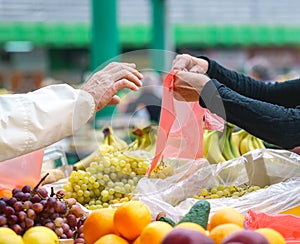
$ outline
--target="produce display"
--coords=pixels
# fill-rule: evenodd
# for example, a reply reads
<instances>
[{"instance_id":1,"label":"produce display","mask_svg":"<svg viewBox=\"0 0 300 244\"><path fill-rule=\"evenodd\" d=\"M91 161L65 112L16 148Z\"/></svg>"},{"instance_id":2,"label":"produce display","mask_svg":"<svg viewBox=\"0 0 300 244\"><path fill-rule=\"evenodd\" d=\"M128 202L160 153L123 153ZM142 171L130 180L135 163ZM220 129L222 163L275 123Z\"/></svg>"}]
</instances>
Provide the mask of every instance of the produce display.
<instances>
[{"instance_id":1,"label":"produce display","mask_svg":"<svg viewBox=\"0 0 300 244\"><path fill-rule=\"evenodd\" d=\"M75 243L84 243L83 234L83 222L85 218L84 212L75 199L73 198L64 199L64 193L61 189L55 193L53 191L50 195L47 190L38 186L43 182L43 178L36 187L32 188L28 185L24 185L22 188L16 188L12 189L12 197L8 198L4 197L0 198L0 227L4 227L12 229L17 234L23 237L25 243L34 243L26 240L32 240L32 234L29 235L29 229L31 234L32 227L42 226L51 230L56 237L62 239L75 239ZM57 242L48 242L51 243L59 243Z\"/></svg>"},{"instance_id":2,"label":"produce display","mask_svg":"<svg viewBox=\"0 0 300 244\"><path fill-rule=\"evenodd\" d=\"M157 130L156 126L149 126L142 129L133 129L132 134L135 138L133 142L129 143L115 135L113 129L108 127L103 130L104 138L98 149L80 161L73 165L73 170L60 189L55 191L51 186L51 193L41 186L47 182L48 172L34 188L27 185L13 188L7 196L0 198L0 244L13 243L27 244L42 243L57 244L66 239L72 240L74 244L116 244L142 244L197 243L218 244L243 243L282 244L286 242L282 234L274 229L266 228L250 229L246 222L246 217L234 208L228 207L220 209L211 213L211 205L216 198L228 198L232 200L264 188L253 184L236 185L215 181L213 187L199 187L199 194L194 195L190 194L193 204L184 215L175 221L164 212L154 213L142 200L135 196L136 187L139 181L144 177L155 152ZM206 166L220 168L218 163L237 158L250 151L265 147L262 141L242 129L237 130L233 124L226 124L224 132L204 130L204 154ZM166 178L178 174L176 163L172 164L167 160L162 160L148 178L161 183ZM180 177L174 182L179 183L188 179L179 172ZM191 174L198 168L193 167ZM196 187L192 194L198 191ZM192 177L200 177L200 174ZM199 163L201 169L204 167Z\"/></svg>"},{"instance_id":3,"label":"produce display","mask_svg":"<svg viewBox=\"0 0 300 244\"><path fill-rule=\"evenodd\" d=\"M153 150L155 149L156 135L156 129L152 125L143 129L137 129L132 133L137 137L132 143L128 144L123 140L116 136L111 128L104 129L104 139L98 150L74 165L74 170L68 179L68 183L63 186L67 198L74 198L87 208L91 210L130 200L137 184L140 178L144 176L151 162L153 155ZM162 164L153 172L152 176L164 177L173 171L168 165Z\"/></svg>"},{"instance_id":4,"label":"produce display","mask_svg":"<svg viewBox=\"0 0 300 244\"><path fill-rule=\"evenodd\" d=\"M87 244L95 243L97 244L122 243L126 244L130 243L139 244L167 244L171 243L180 244L193 244L198 243L213 244L240 243L245 244L252 243L279 244L287 243L280 232L270 228L261 228L250 230L245 225L245 216L241 214L236 210L232 208L224 208L210 215L210 203L206 200L201 200L197 201L181 220L176 223L171 220L174 224L170 224L167 217L162 213L158 213L156 220L151 220L151 214L144 203L132 200L114 209L102 209L94 210L86 219L84 226L84 235ZM93 231L98 228L100 231Z\"/></svg>"},{"instance_id":5,"label":"produce display","mask_svg":"<svg viewBox=\"0 0 300 244\"><path fill-rule=\"evenodd\" d=\"M223 132L215 130L204 130L204 137L203 157L207 159L211 163L217 163L222 162L236 158L252 150L262 148L266 148L262 140L252 135L244 130L240 129L234 132L235 126L229 123L226 123Z\"/></svg>"}]
</instances>

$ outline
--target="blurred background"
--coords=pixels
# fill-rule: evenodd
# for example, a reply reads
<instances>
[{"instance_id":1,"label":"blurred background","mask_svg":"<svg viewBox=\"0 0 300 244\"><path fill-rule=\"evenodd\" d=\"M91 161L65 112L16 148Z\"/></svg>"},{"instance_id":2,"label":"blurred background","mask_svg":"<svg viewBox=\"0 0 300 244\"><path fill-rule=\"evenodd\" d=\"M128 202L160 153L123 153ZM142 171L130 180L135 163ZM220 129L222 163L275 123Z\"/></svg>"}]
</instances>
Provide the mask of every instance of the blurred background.
<instances>
[{"instance_id":1,"label":"blurred background","mask_svg":"<svg viewBox=\"0 0 300 244\"><path fill-rule=\"evenodd\" d=\"M80 85L91 71L112 60L135 62L140 70L147 69L158 71L167 71L170 64L169 57L161 57L168 51L173 54L178 53L189 53L193 55L206 55L215 59L227 67L256 76L263 80L281 80L297 77L300 70L300 16L297 12L300 8L300 1L296 0L283 1L263 0L192 0L186 1L176 0L39 0L0 0L0 87L2 92L25 92L33 90L45 85L64 82L76 86ZM99 116L112 114L110 107L100 112ZM158 54L152 50L164 50Z\"/></svg>"},{"instance_id":2,"label":"blurred background","mask_svg":"<svg viewBox=\"0 0 300 244\"><path fill-rule=\"evenodd\" d=\"M49 82L56 80L74 84L80 83L86 73L110 59L125 52L136 50L153 48L195 54L205 54L218 60L229 67L244 71L248 60L254 57L262 57L280 74L297 73L299 69L300 19L298 12L300 5L300 1L295 0L283 1L261 0L229 0L225 1L217 0L206 1L202 0L183 1L179 0L112 0L108 1L94 0L0 0L0 87L20 91L28 90L40 85L42 81ZM150 67L157 64L149 54L133 53L132 59L141 67ZM26 85L21 86L21 80L25 80Z\"/></svg>"}]
</instances>

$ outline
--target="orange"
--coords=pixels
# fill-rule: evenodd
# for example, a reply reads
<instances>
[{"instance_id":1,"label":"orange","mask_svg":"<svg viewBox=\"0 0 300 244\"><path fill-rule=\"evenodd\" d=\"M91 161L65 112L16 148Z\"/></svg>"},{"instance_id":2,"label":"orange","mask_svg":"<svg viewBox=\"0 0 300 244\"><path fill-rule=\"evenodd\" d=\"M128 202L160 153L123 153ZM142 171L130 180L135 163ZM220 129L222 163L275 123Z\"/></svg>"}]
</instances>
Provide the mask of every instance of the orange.
<instances>
[{"instance_id":1,"label":"orange","mask_svg":"<svg viewBox=\"0 0 300 244\"><path fill-rule=\"evenodd\" d=\"M223 208L218 210L211 216L209 226L210 229L208 230L211 230L217 226L223 224L229 223L233 223L239 225L240 227L244 227L244 223L245 219L244 215L243 215L235 209L233 208Z\"/></svg>"},{"instance_id":2,"label":"orange","mask_svg":"<svg viewBox=\"0 0 300 244\"><path fill-rule=\"evenodd\" d=\"M103 209L98 209L91 212L87 217L84 223L83 229L84 237L85 240L87 244L92 244L100 238L105 235L110 234L118 234L116 233L114 225L113 220L115 212L115 209L107 208L101 208Z\"/></svg>"},{"instance_id":3,"label":"orange","mask_svg":"<svg viewBox=\"0 0 300 244\"><path fill-rule=\"evenodd\" d=\"M143 230L139 238L139 243L146 244L160 244L164 238L173 228L171 225L165 222L161 221L154 221L147 225Z\"/></svg>"},{"instance_id":4,"label":"orange","mask_svg":"<svg viewBox=\"0 0 300 244\"><path fill-rule=\"evenodd\" d=\"M282 234L275 230L271 228L258 228L260 229L256 229L255 231L261 234L268 240L270 244L285 244L286 242Z\"/></svg>"},{"instance_id":5,"label":"orange","mask_svg":"<svg viewBox=\"0 0 300 244\"><path fill-rule=\"evenodd\" d=\"M93 243L96 244L129 244L128 241L121 237L115 234L108 234L103 236L95 242Z\"/></svg>"},{"instance_id":6,"label":"orange","mask_svg":"<svg viewBox=\"0 0 300 244\"><path fill-rule=\"evenodd\" d=\"M140 237L137 237L132 244L140 244Z\"/></svg>"},{"instance_id":7,"label":"orange","mask_svg":"<svg viewBox=\"0 0 300 244\"><path fill-rule=\"evenodd\" d=\"M214 228L210 231L209 236L214 242L214 244L221 244L222 240L226 237L232 233L236 232L237 231L243 230L244 229L240 226L236 224L231 223L227 223L227 224L218 225L218 226Z\"/></svg>"},{"instance_id":8,"label":"orange","mask_svg":"<svg viewBox=\"0 0 300 244\"><path fill-rule=\"evenodd\" d=\"M207 235L207 233L205 229L200 225L196 223L190 222L183 222L179 224L174 227L175 228L183 228L187 229L194 230L201 232L203 234Z\"/></svg>"},{"instance_id":9,"label":"orange","mask_svg":"<svg viewBox=\"0 0 300 244\"><path fill-rule=\"evenodd\" d=\"M117 231L124 237L128 240L132 241L136 239L140 235L142 231L151 221L151 213L148 207L143 203L139 201L130 201L121 205L116 209L114 217L114 224Z\"/></svg>"},{"instance_id":10,"label":"orange","mask_svg":"<svg viewBox=\"0 0 300 244\"><path fill-rule=\"evenodd\" d=\"M4 197L9 198L13 197L12 196L12 191L11 190L2 188L1 190L0 188L0 198Z\"/></svg>"}]
</instances>

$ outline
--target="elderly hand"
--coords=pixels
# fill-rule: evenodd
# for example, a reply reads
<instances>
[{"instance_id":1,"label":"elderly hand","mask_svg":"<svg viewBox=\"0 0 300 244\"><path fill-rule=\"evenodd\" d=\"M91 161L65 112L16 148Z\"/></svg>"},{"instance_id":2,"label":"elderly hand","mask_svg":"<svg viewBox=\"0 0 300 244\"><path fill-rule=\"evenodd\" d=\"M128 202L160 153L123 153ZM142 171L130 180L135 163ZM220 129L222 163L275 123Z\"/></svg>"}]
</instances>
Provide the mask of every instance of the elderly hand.
<instances>
[{"instance_id":1,"label":"elderly hand","mask_svg":"<svg viewBox=\"0 0 300 244\"><path fill-rule=\"evenodd\" d=\"M141 79L143 78L142 74L136 70L136 65L132 63L126 63L112 62L105 67L101 70L92 75L92 77L85 83L79 88L89 93L93 96L96 106L96 111L99 111L107 105L115 105L120 102L120 98L116 95L118 91L127 88L133 90L138 90L142 85Z\"/></svg>"},{"instance_id":2,"label":"elderly hand","mask_svg":"<svg viewBox=\"0 0 300 244\"><path fill-rule=\"evenodd\" d=\"M180 101L193 102L199 101L200 94L204 86L210 79L208 76L202 74L184 71L180 71L176 73L176 76L174 84L174 98Z\"/></svg>"},{"instance_id":3,"label":"elderly hand","mask_svg":"<svg viewBox=\"0 0 300 244\"><path fill-rule=\"evenodd\" d=\"M203 59L194 57L188 54L179 54L181 55L177 55L173 61L172 66L172 70L177 71L183 71L183 70L191 72L204 74L207 72L208 68L208 61Z\"/></svg>"}]
</instances>

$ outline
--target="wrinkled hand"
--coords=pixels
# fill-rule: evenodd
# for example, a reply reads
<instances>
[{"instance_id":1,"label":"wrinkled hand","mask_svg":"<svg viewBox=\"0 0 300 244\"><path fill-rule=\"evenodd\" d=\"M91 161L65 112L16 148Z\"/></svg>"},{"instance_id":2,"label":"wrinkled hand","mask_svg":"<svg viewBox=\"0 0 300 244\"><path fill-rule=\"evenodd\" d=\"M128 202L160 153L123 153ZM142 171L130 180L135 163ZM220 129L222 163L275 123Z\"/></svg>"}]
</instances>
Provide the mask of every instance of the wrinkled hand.
<instances>
[{"instance_id":1,"label":"wrinkled hand","mask_svg":"<svg viewBox=\"0 0 300 244\"><path fill-rule=\"evenodd\" d=\"M185 71L178 71L176 75L174 83L174 98L180 101L193 102L199 101L200 94L204 86L210 79L208 76L198 73L189 72Z\"/></svg>"},{"instance_id":2,"label":"wrinkled hand","mask_svg":"<svg viewBox=\"0 0 300 244\"><path fill-rule=\"evenodd\" d=\"M92 75L92 76L86 83L82 85L80 89L84 90L92 95L94 99L96 106L96 111L99 111L107 105L115 105L120 102L120 98L116 95L118 91L127 88L135 91L139 89L142 85L141 79L143 78L142 74L136 70L136 65L132 63L126 63L112 62L105 67L101 70Z\"/></svg>"},{"instance_id":3,"label":"wrinkled hand","mask_svg":"<svg viewBox=\"0 0 300 244\"><path fill-rule=\"evenodd\" d=\"M204 74L207 73L208 67L208 61L204 59L194 57L188 54L179 54L181 55L177 55L173 61L172 66L172 70L177 71L187 71L191 72Z\"/></svg>"}]
</instances>

